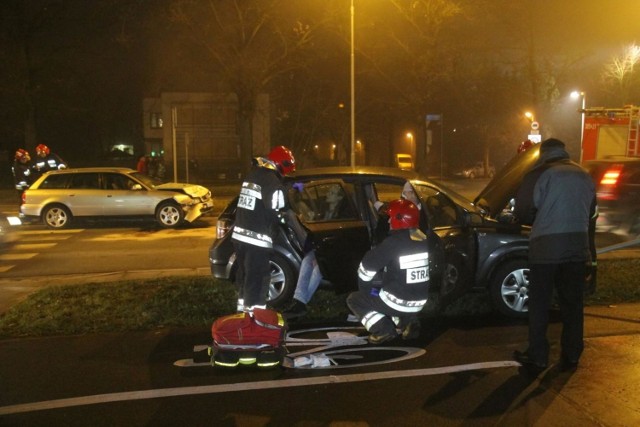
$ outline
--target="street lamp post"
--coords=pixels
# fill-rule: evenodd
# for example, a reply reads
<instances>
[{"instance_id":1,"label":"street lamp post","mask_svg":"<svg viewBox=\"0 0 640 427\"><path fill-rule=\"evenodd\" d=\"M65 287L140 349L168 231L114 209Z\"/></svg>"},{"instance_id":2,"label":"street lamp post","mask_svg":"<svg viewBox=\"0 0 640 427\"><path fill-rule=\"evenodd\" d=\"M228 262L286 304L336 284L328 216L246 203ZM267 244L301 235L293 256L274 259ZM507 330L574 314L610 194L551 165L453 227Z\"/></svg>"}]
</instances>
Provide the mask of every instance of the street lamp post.
<instances>
[{"instance_id":1,"label":"street lamp post","mask_svg":"<svg viewBox=\"0 0 640 427\"><path fill-rule=\"evenodd\" d=\"M573 98L581 97L581 118L580 141L580 163L582 163L583 155L584 132L585 120L585 111L586 105L585 96L585 92L581 91L573 91L570 96Z\"/></svg>"},{"instance_id":2,"label":"street lamp post","mask_svg":"<svg viewBox=\"0 0 640 427\"><path fill-rule=\"evenodd\" d=\"M351 102L351 114L350 118L351 126L351 142L350 140L351 150L350 163L353 168L355 165L355 91L355 66L354 43L354 14L355 16L354 0L351 0L350 9L350 30L351 28L350 37L350 80Z\"/></svg>"}]
</instances>

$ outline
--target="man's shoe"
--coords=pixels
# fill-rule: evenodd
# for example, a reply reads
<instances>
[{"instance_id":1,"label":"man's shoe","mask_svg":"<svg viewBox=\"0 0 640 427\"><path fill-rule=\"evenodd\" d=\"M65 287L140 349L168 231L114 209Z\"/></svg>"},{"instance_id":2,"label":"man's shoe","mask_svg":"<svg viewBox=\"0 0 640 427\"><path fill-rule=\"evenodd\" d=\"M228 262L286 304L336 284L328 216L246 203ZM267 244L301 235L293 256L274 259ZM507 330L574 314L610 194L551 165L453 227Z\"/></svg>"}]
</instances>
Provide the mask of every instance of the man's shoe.
<instances>
[{"instance_id":1,"label":"man's shoe","mask_svg":"<svg viewBox=\"0 0 640 427\"><path fill-rule=\"evenodd\" d=\"M393 334L390 333L386 334L376 335L372 334L368 336L368 342L371 344L378 345L392 340L396 338L398 335L394 333Z\"/></svg>"},{"instance_id":2,"label":"man's shoe","mask_svg":"<svg viewBox=\"0 0 640 427\"><path fill-rule=\"evenodd\" d=\"M516 350L513 354L513 358L522 365L522 366L527 372L536 376L542 372L547 369L547 364L535 361L531 359L527 352L523 352Z\"/></svg>"},{"instance_id":3,"label":"man's shoe","mask_svg":"<svg viewBox=\"0 0 640 427\"><path fill-rule=\"evenodd\" d=\"M304 316L307 312L307 308L305 304L298 300L294 299L291 304L284 309L282 313L283 318L287 320L298 318Z\"/></svg>"},{"instance_id":4,"label":"man's shoe","mask_svg":"<svg viewBox=\"0 0 640 427\"><path fill-rule=\"evenodd\" d=\"M420 336L421 324L417 319L414 319L402 329L401 334L403 340L409 340L416 339Z\"/></svg>"},{"instance_id":5,"label":"man's shoe","mask_svg":"<svg viewBox=\"0 0 640 427\"><path fill-rule=\"evenodd\" d=\"M570 359L562 355L559 368L561 372L575 372L578 366L578 362L579 361Z\"/></svg>"}]
</instances>

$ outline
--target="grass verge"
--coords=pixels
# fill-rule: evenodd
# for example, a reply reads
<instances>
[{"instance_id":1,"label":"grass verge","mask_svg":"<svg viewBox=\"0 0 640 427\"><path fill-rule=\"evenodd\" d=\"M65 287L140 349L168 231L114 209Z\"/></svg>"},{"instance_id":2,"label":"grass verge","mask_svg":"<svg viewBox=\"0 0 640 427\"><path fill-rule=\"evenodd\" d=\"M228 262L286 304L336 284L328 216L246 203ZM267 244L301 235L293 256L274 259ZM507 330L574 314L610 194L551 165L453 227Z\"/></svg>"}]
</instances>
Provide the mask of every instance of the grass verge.
<instances>
[{"instance_id":1,"label":"grass verge","mask_svg":"<svg viewBox=\"0 0 640 427\"><path fill-rule=\"evenodd\" d=\"M165 278L143 281L131 281L65 286L55 286L41 289L0 316L0 338L27 336L65 335L145 330L167 327L209 327L215 318L235 311L235 289L230 283L207 277L190 276ZM640 275L640 259L606 260L599 262L597 292L586 299L588 305L605 305L640 301L640 287L637 279ZM330 321L344 320L348 312L345 302L345 295L337 295L332 292L318 292L311 302L306 320ZM437 315L449 316L485 313L491 310L487 296L483 292L465 296ZM428 308L426 315L435 315L433 307Z\"/></svg>"}]
</instances>

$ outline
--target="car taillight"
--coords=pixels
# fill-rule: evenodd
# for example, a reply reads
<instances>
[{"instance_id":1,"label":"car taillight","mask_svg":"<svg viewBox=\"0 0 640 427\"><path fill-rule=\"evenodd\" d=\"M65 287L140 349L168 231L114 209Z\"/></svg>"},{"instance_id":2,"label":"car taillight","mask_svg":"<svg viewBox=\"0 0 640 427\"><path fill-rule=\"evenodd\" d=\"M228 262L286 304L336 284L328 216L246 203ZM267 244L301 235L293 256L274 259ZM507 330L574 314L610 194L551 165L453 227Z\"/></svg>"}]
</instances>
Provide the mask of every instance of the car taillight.
<instances>
[{"instance_id":1,"label":"car taillight","mask_svg":"<svg viewBox=\"0 0 640 427\"><path fill-rule=\"evenodd\" d=\"M600 181L600 185L597 193L598 197L602 199L611 200L616 198L615 192L622 170L621 166L617 166L610 169L606 170L602 177Z\"/></svg>"},{"instance_id":2,"label":"car taillight","mask_svg":"<svg viewBox=\"0 0 640 427\"><path fill-rule=\"evenodd\" d=\"M221 221L220 218L217 222L216 227L216 238L219 239L223 238L229 231L232 227L232 225L231 221L222 219Z\"/></svg>"}]
</instances>

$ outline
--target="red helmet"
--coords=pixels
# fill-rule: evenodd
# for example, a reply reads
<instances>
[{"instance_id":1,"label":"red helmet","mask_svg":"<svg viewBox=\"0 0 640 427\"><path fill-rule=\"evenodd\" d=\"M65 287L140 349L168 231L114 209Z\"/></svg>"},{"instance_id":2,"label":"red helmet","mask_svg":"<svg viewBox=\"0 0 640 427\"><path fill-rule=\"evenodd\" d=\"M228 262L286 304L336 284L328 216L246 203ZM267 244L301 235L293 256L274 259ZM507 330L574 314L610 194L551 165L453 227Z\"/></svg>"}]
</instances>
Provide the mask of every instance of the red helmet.
<instances>
[{"instance_id":1,"label":"red helmet","mask_svg":"<svg viewBox=\"0 0 640 427\"><path fill-rule=\"evenodd\" d=\"M517 150L518 154L523 152L530 148L533 144L533 143L531 140L527 139L521 143Z\"/></svg>"},{"instance_id":2,"label":"red helmet","mask_svg":"<svg viewBox=\"0 0 640 427\"><path fill-rule=\"evenodd\" d=\"M43 144L38 144L40 145L36 146L36 153L39 155L45 155L45 156L50 154L50 150L47 146Z\"/></svg>"},{"instance_id":3,"label":"red helmet","mask_svg":"<svg viewBox=\"0 0 640 427\"><path fill-rule=\"evenodd\" d=\"M24 160L28 161L30 160L30 156L28 152L26 150L22 149L18 149L15 154L15 159L18 160Z\"/></svg>"},{"instance_id":4,"label":"red helmet","mask_svg":"<svg viewBox=\"0 0 640 427\"><path fill-rule=\"evenodd\" d=\"M414 203L405 199L400 199L389 202L388 212L390 219L390 226L391 230L395 230L413 228L418 228L420 211Z\"/></svg>"},{"instance_id":5,"label":"red helmet","mask_svg":"<svg viewBox=\"0 0 640 427\"><path fill-rule=\"evenodd\" d=\"M287 147L283 146L275 146L268 155L268 159L275 163L279 171L284 175L294 172L296 168L295 163L295 159L292 152Z\"/></svg>"}]
</instances>

